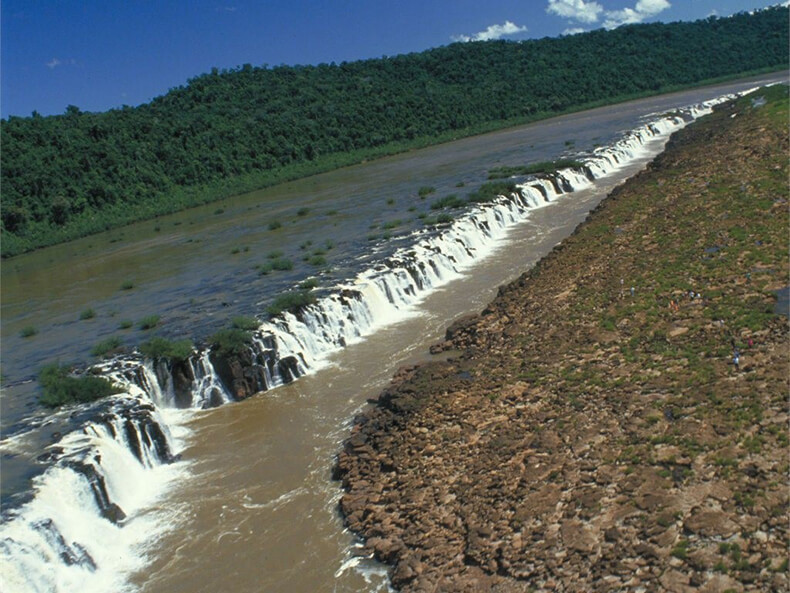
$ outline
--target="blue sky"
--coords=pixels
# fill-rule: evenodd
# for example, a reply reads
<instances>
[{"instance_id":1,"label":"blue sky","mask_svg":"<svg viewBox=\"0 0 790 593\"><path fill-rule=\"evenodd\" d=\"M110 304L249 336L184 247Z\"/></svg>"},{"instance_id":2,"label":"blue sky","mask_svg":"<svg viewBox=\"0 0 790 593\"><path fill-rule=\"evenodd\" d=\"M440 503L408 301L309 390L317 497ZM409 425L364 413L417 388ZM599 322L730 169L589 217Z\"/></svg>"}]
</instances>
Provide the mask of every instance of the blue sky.
<instances>
[{"instance_id":1,"label":"blue sky","mask_svg":"<svg viewBox=\"0 0 790 593\"><path fill-rule=\"evenodd\" d=\"M62 113L70 103L90 112L143 103L214 67L230 68L246 63L262 65L330 63L414 52L459 41L494 38L518 40L558 35L633 22L692 20L713 15L723 16L776 4L778 0L312 0L188 0L2 0L0 7L0 111L3 119L10 115L29 116L34 109L44 115Z\"/></svg>"}]
</instances>

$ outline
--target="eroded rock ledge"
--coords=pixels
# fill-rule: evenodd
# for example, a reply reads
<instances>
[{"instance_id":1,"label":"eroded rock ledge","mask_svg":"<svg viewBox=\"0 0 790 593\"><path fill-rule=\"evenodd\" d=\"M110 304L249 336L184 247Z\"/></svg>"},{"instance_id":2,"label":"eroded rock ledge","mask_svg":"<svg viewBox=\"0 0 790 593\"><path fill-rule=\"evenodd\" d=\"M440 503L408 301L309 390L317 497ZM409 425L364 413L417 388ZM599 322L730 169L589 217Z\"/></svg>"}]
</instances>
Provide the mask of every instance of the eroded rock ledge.
<instances>
[{"instance_id":1,"label":"eroded rock ledge","mask_svg":"<svg viewBox=\"0 0 790 593\"><path fill-rule=\"evenodd\" d=\"M434 351L461 350L460 356L400 370L376 405L359 417L336 463L345 491L340 506L348 527L364 539L367 552L391 566L392 586L404 591L778 591L787 589L788 318L773 314L774 292L787 284L787 103L780 98L756 109L747 97L677 135L652 166L609 196L576 232L537 266L506 287L482 313L457 321ZM733 347L740 351L739 369L732 364Z\"/></svg>"}]
</instances>

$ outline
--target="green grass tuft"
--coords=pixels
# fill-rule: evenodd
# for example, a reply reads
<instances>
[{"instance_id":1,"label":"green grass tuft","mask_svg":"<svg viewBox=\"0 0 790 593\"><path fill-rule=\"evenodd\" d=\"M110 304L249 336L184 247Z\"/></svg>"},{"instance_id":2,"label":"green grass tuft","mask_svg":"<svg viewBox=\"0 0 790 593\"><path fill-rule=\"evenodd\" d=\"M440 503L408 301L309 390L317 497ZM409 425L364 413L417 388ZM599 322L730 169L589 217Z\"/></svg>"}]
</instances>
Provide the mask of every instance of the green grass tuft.
<instances>
[{"instance_id":1,"label":"green grass tuft","mask_svg":"<svg viewBox=\"0 0 790 593\"><path fill-rule=\"evenodd\" d=\"M103 378L91 376L75 377L70 375L70 367L54 364L43 367L38 376L38 380L43 390L39 398L40 404L52 408L73 403L81 403L90 402L111 395L124 392L123 390L115 386L109 381Z\"/></svg>"},{"instance_id":2,"label":"green grass tuft","mask_svg":"<svg viewBox=\"0 0 790 593\"><path fill-rule=\"evenodd\" d=\"M150 315L143 318L139 323L139 328L142 330L148 330L152 329L158 325L160 320L160 315Z\"/></svg>"},{"instance_id":3,"label":"green grass tuft","mask_svg":"<svg viewBox=\"0 0 790 593\"><path fill-rule=\"evenodd\" d=\"M147 358L156 359L167 359L176 362L185 361L190 357L194 350L194 344L188 339L173 341L160 337L154 337L149 340L140 344L139 349L140 353Z\"/></svg>"}]
</instances>

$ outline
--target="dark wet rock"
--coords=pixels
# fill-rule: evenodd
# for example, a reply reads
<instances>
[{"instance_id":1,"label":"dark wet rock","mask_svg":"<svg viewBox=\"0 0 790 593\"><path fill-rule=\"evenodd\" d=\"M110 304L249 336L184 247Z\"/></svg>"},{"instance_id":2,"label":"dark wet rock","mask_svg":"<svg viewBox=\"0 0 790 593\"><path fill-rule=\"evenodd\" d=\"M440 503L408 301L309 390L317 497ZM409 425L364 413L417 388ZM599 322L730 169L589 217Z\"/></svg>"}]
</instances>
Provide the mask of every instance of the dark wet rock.
<instances>
[{"instance_id":1,"label":"dark wet rock","mask_svg":"<svg viewBox=\"0 0 790 593\"><path fill-rule=\"evenodd\" d=\"M93 465L79 461L70 460L64 464L77 473L83 476L88 483L101 514L105 518L114 523L119 523L126 518L124 511L115 503L110 500L106 486L105 478Z\"/></svg>"},{"instance_id":2,"label":"dark wet rock","mask_svg":"<svg viewBox=\"0 0 790 593\"><path fill-rule=\"evenodd\" d=\"M172 377L174 391L178 407L191 407L193 394L192 390L195 377L189 361L177 361L172 363L170 372Z\"/></svg>"},{"instance_id":3,"label":"dark wet rock","mask_svg":"<svg viewBox=\"0 0 790 593\"><path fill-rule=\"evenodd\" d=\"M210 360L227 391L235 400L242 400L267 389L265 367L255 358L251 349L243 352L226 355L221 355L215 352L210 353ZM283 369L290 374L290 362L279 361L278 370L282 373ZM221 398L218 403L212 396L209 401L210 406L221 404ZM292 380L289 374L286 382Z\"/></svg>"},{"instance_id":4,"label":"dark wet rock","mask_svg":"<svg viewBox=\"0 0 790 593\"><path fill-rule=\"evenodd\" d=\"M78 565L93 572L96 568L96 563L84 547L77 543L68 544L51 519L46 519L35 523L32 527L48 541L50 548L57 552L61 560L65 565L70 566Z\"/></svg>"},{"instance_id":5,"label":"dark wet rock","mask_svg":"<svg viewBox=\"0 0 790 593\"><path fill-rule=\"evenodd\" d=\"M290 383L300 376L298 368L298 360L293 356L289 356L281 359L278 363L279 372L285 383Z\"/></svg>"}]
</instances>

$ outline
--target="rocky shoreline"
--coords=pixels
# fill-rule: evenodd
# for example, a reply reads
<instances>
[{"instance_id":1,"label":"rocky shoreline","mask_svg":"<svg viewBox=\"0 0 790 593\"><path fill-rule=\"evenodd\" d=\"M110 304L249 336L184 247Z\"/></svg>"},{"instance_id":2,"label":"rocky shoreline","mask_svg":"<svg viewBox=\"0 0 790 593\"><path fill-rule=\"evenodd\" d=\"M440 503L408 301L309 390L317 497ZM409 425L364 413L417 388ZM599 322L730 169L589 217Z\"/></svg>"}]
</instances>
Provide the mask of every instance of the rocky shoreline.
<instances>
[{"instance_id":1,"label":"rocky shoreline","mask_svg":"<svg viewBox=\"0 0 790 593\"><path fill-rule=\"evenodd\" d=\"M531 270L504 288L483 312L457 321L431 352L441 353L434 362L400 370L374 406L358 417L336 465L345 490L340 506L348 527L366 541L363 551L392 566L391 584L401 591L782 591L788 588L788 319L774 313L775 292L788 285L788 185L787 90L783 87L762 92L769 101L746 97L673 136L666 150L647 170L614 191L571 236Z\"/></svg>"}]
</instances>

